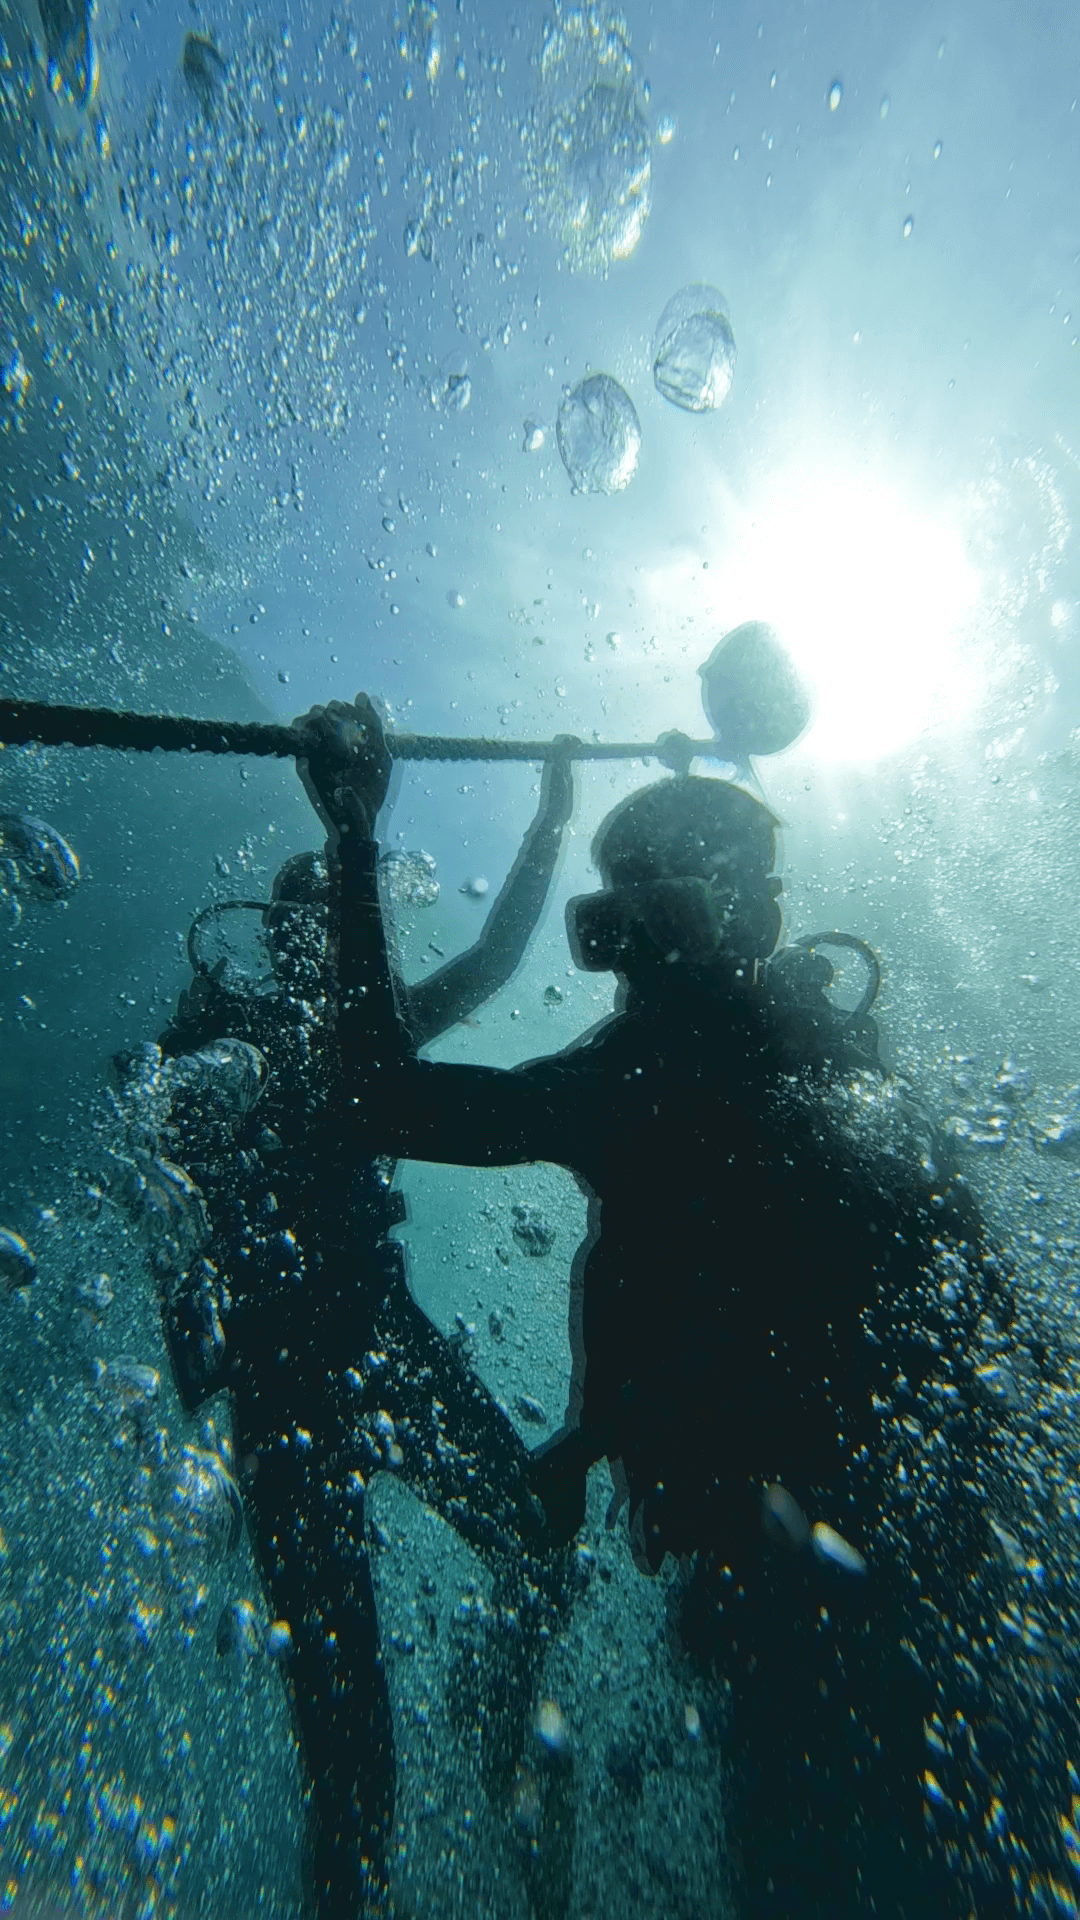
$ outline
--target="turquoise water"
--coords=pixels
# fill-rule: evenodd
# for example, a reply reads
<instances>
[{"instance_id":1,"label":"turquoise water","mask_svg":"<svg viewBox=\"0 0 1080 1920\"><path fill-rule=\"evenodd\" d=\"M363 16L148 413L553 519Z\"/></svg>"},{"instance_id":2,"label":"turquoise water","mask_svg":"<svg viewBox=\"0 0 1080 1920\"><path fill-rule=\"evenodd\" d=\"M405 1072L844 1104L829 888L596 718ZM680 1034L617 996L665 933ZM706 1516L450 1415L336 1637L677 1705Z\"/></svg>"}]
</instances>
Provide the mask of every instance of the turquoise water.
<instances>
[{"instance_id":1,"label":"turquoise water","mask_svg":"<svg viewBox=\"0 0 1080 1920\"><path fill-rule=\"evenodd\" d=\"M510 7L120 9L102 0L88 26L101 74L87 101L70 49L49 81L49 21L30 3L0 10L0 696L281 721L363 686L418 732L649 741L668 728L706 735L697 671L723 633L752 618L773 623L817 700L810 730L754 772L780 820L787 933L850 929L883 956L882 1053L950 1131L1026 1306L1072 1353L1076 1264L1078 749L1077 401L1076 28L1050 11L923 5L896 17L852 8L629 7L623 15ZM227 1396L185 1413L162 1332L157 1242L114 1172L131 1117L117 1107L112 1057L157 1040L190 976L184 944L192 915L214 900L267 897L279 867L322 835L290 763L36 748L0 752L0 809L45 819L79 855L79 886L55 902L0 889L0 1221L34 1252L35 1282L0 1299L0 1909L22 1914L300 1915L310 1897L310 1754L299 1749L288 1665L265 1642L272 1613L248 1530L229 1553L175 1497L187 1448L228 1440ZM721 1675L693 1660L673 1623L686 1567L639 1572L604 1463L590 1470L581 1577L559 1627L537 1648L513 1779L493 1788L476 1731L499 1607L485 1563L389 1469L370 1478L373 1574L398 1763L389 1889L400 1914L723 1916L739 1911ZM530 1448L558 1430L572 1385L567 1302L587 1200L562 1168L457 1169L401 1164L412 1294L469 1365ZM408 979L474 941L536 807L537 765L405 765L379 827L384 844L433 855L441 896L399 928ZM431 1048L432 1058L505 1067L566 1045L611 1011L614 982L571 966L564 903L598 885L588 848L603 816L659 770L639 758L584 766L551 900L515 978ZM219 1654L218 1621L240 1600L253 1608L258 1652ZM539 1206L556 1237L542 1260L513 1238L514 1206ZM669 304L686 287L701 324L673 372ZM618 389L596 445L579 389L600 372ZM1067 1564L1075 1518L1058 1509L1043 1520ZM1027 1075L1018 1098L999 1092L1006 1059Z\"/></svg>"}]
</instances>

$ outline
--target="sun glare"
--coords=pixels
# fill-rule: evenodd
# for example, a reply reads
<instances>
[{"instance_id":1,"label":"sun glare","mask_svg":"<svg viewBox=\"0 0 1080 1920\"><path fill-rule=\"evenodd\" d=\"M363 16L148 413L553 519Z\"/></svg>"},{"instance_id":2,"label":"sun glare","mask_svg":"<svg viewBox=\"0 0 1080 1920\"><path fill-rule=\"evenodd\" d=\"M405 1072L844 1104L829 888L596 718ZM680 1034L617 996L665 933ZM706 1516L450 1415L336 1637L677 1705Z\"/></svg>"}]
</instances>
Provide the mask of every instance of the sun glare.
<instances>
[{"instance_id":1,"label":"sun glare","mask_svg":"<svg viewBox=\"0 0 1080 1920\"><path fill-rule=\"evenodd\" d=\"M816 691L816 716L804 750L833 762L870 762L902 749L928 730L954 727L977 706L982 679L972 632L980 579L968 559L959 526L922 510L882 477L824 476L806 467L772 478L733 531L732 548L723 561L727 604L739 620L758 617L774 625Z\"/></svg>"}]
</instances>

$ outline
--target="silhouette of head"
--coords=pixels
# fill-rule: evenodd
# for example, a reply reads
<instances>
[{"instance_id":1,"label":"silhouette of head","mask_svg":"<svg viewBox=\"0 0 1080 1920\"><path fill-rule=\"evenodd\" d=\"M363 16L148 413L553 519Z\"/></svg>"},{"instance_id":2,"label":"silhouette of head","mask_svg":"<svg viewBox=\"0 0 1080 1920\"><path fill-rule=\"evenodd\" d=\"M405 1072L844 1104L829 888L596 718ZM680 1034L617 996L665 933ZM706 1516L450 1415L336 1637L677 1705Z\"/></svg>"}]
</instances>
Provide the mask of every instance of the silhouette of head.
<instances>
[{"instance_id":1,"label":"silhouette of head","mask_svg":"<svg viewBox=\"0 0 1080 1920\"><path fill-rule=\"evenodd\" d=\"M567 912L570 941L577 964L589 970L614 970L640 982L661 967L686 966L719 970L733 977L752 977L755 963L771 954L780 933L779 880L773 876L778 821L762 803L740 788L720 780L691 777L662 781L631 796L603 822L592 847L605 891L570 901Z\"/></svg>"}]
</instances>

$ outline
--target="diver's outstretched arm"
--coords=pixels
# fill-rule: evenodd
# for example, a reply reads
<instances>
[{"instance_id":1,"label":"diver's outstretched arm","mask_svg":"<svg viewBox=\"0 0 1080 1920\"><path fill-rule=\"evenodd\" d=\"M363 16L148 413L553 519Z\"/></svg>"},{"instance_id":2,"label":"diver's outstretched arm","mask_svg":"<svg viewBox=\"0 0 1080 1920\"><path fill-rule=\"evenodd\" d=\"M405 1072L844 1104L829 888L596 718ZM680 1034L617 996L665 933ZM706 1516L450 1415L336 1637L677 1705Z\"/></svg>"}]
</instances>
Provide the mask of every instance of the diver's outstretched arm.
<instances>
[{"instance_id":1,"label":"diver's outstretched arm","mask_svg":"<svg viewBox=\"0 0 1080 1920\"><path fill-rule=\"evenodd\" d=\"M566 825L573 809L573 769L569 755L550 758L545 764L539 809L525 837L515 863L474 945L432 975L407 988L407 1019L417 1048L424 1046L505 985L519 966L547 901Z\"/></svg>"},{"instance_id":2,"label":"diver's outstretched arm","mask_svg":"<svg viewBox=\"0 0 1080 1920\"><path fill-rule=\"evenodd\" d=\"M352 706L337 701L313 709L296 721L295 729L309 741L307 756L297 761L301 780L327 830L327 865L338 892L330 916L331 937L336 933L337 1028L343 1066L348 1082L364 1080L369 1059L381 1059L388 1069L412 1055L412 1040L399 1019L379 900L375 820L386 795L392 765L379 715L366 695L360 694Z\"/></svg>"},{"instance_id":3,"label":"diver's outstretched arm","mask_svg":"<svg viewBox=\"0 0 1080 1920\"><path fill-rule=\"evenodd\" d=\"M380 909L374 821L386 793L391 765L378 714L364 695L351 708L338 703L316 709L295 724L309 735L310 750L300 769L304 782L329 830L328 857L340 879L337 934L338 1034L347 1095L346 1110L358 1150L424 1158L449 1164L506 1165L541 1159L562 1163L567 1105L560 1085L530 1086L519 1073L487 1068L438 1065L416 1060L414 1039L398 1013Z\"/></svg>"}]
</instances>

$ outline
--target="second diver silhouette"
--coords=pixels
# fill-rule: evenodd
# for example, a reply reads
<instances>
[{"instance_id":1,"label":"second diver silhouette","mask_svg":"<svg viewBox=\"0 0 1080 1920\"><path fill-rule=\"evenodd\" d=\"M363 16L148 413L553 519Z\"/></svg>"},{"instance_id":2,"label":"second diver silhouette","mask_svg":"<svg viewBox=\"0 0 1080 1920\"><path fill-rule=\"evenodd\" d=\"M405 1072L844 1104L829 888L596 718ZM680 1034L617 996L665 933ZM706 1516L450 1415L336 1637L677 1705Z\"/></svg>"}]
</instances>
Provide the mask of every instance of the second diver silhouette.
<instances>
[{"instance_id":1,"label":"second diver silhouette","mask_svg":"<svg viewBox=\"0 0 1080 1920\"><path fill-rule=\"evenodd\" d=\"M313 1784L315 1891L320 1920L389 1912L385 1854L393 1825L395 1782L393 1736L365 1536L365 1479L389 1466L446 1518L494 1572L496 1597L515 1624L499 1635L499 1688L482 1740L489 1774L509 1778L531 1706L530 1675L541 1625L560 1601L559 1562L539 1541L523 1442L464 1361L416 1305L405 1281L404 1248L386 1236L404 1212L389 1162L357 1158L349 1135L335 1025L338 1002L350 1003L350 976L337 972L338 891L319 856L300 855L281 870L265 918L274 992L239 991L219 972L199 971L161 1042L166 1056L192 1056L224 1037L259 1047L271 1068L264 1095L247 1115L220 1114L194 1089L173 1102L171 1151L197 1180L213 1223L212 1261L197 1264L167 1305L167 1326L174 1367L188 1408L227 1386L257 1557L276 1613L290 1622L290 1683ZM422 1046L475 1009L512 976L546 903L572 798L570 766L557 756L546 767L539 810L477 943L436 972L400 992L412 1043Z\"/></svg>"},{"instance_id":2,"label":"second diver silhouette","mask_svg":"<svg viewBox=\"0 0 1080 1920\"><path fill-rule=\"evenodd\" d=\"M1065 1359L1016 1300L1011 1280L941 1139L905 1088L880 1072L872 1024L855 1027L827 1001L827 964L803 948L774 953L781 929L773 815L748 793L722 780L676 777L642 789L606 820L593 847L603 886L568 909L571 944L580 966L614 971L622 983L617 1014L563 1052L507 1071L418 1061L397 1007L379 918L374 820L386 792L389 761L376 712L366 700L309 714L308 782L335 837L342 876L341 969L352 988L338 1018L353 1146L470 1166L546 1160L573 1170L592 1196L582 1271L571 1417L563 1434L531 1462L552 1541L569 1538L583 1514L585 1469L602 1456L621 1466L642 1565L680 1555L687 1570L683 1631L731 1684L733 1816L744 1910L754 1920L824 1920L864 1912L904 1920L1069 1911L1080 1743L1067 1540L1047 1520L1069 1481L1046 1409L1066 1383Z\"/></svg>"}]
</instances>

